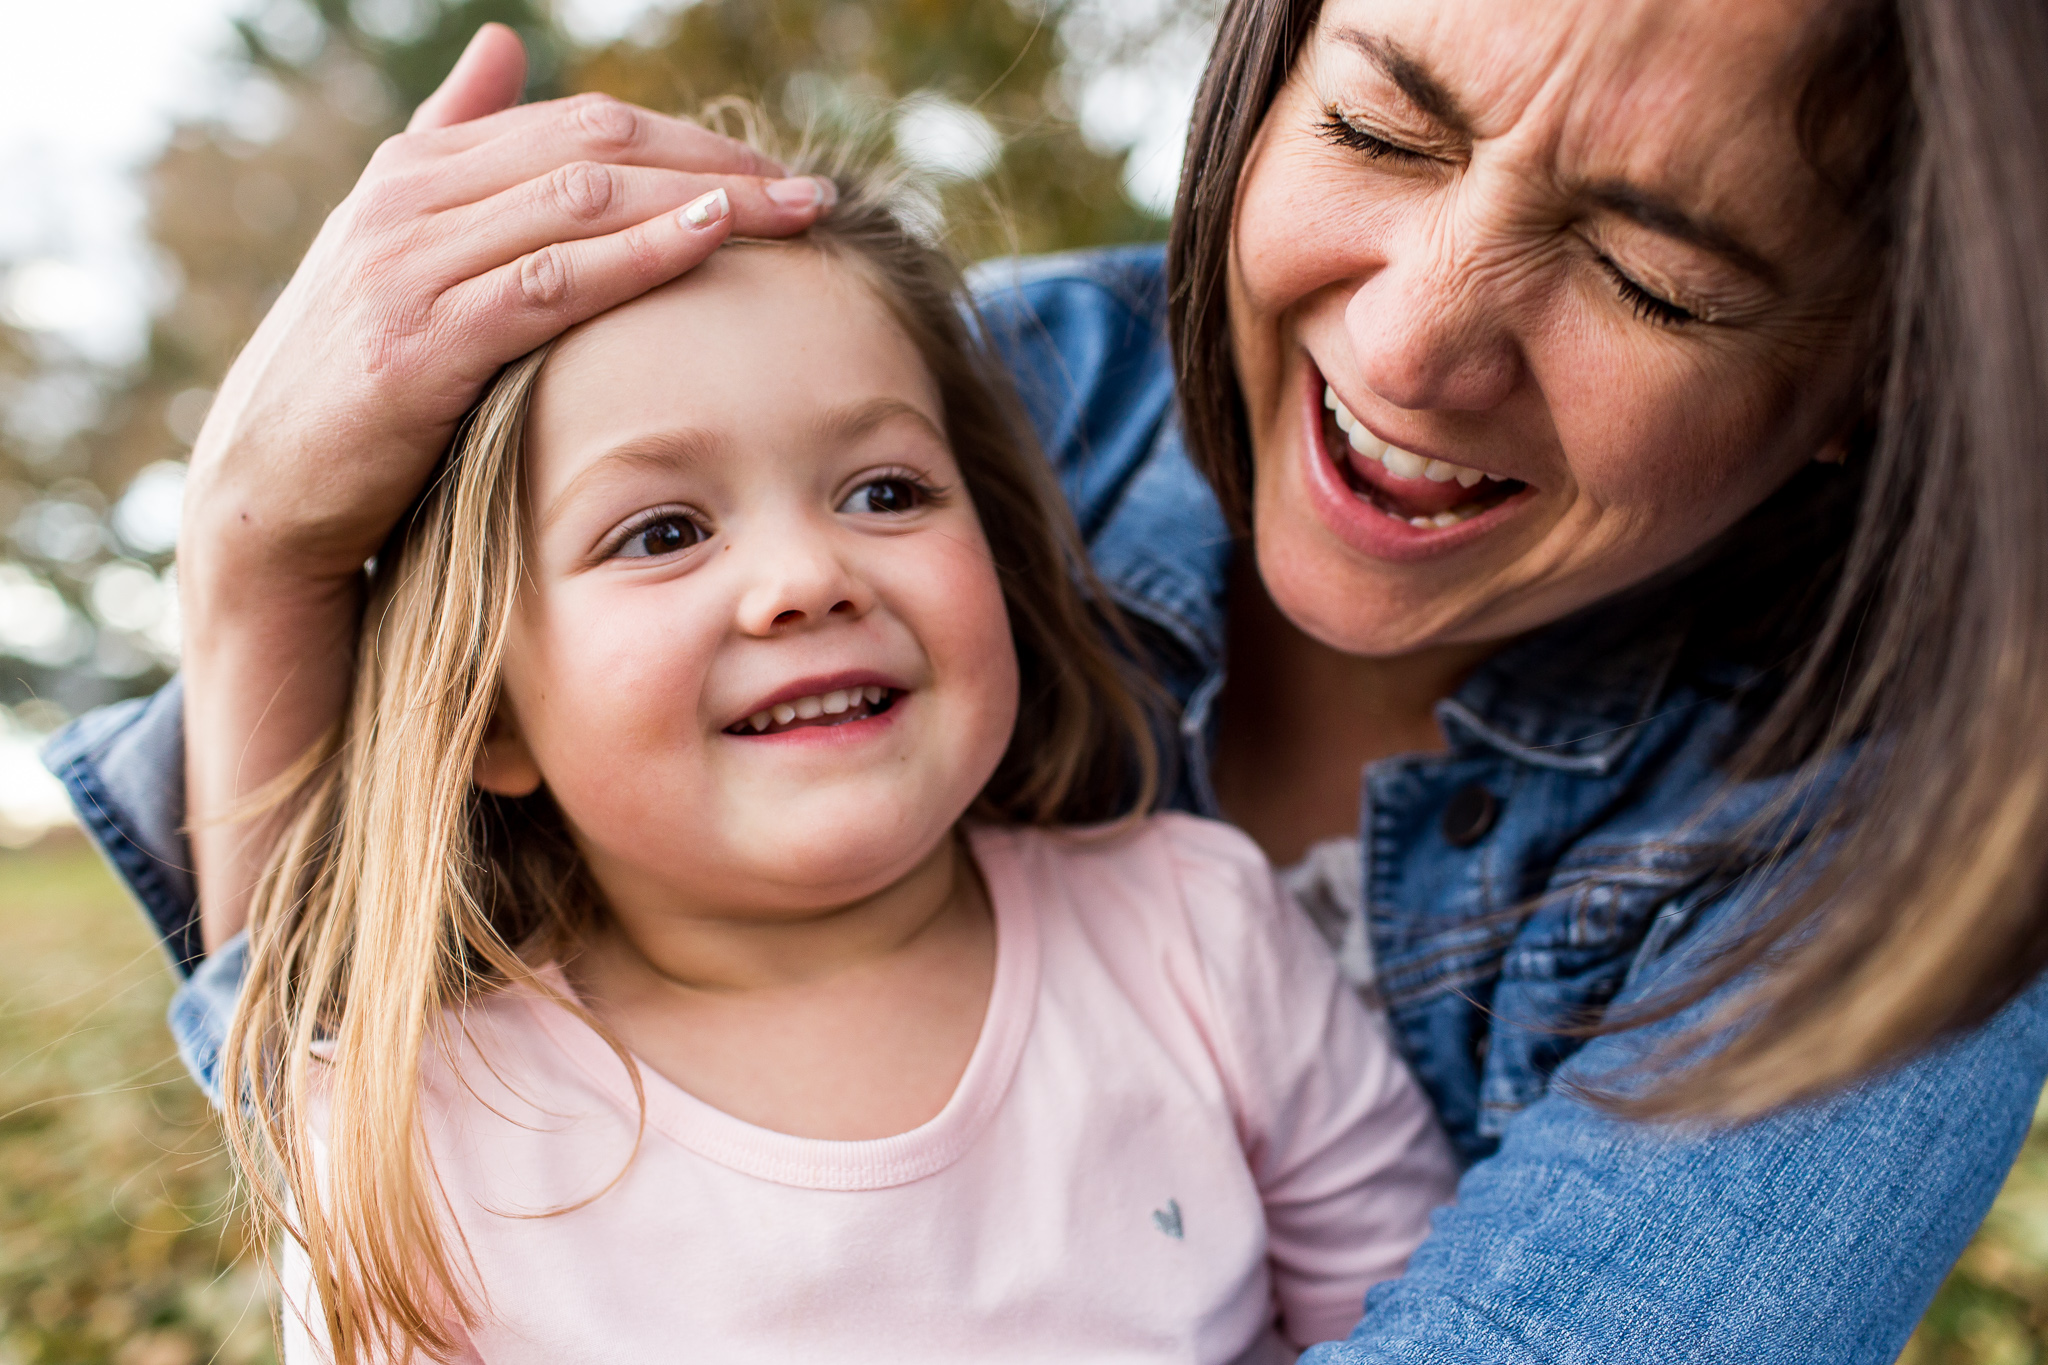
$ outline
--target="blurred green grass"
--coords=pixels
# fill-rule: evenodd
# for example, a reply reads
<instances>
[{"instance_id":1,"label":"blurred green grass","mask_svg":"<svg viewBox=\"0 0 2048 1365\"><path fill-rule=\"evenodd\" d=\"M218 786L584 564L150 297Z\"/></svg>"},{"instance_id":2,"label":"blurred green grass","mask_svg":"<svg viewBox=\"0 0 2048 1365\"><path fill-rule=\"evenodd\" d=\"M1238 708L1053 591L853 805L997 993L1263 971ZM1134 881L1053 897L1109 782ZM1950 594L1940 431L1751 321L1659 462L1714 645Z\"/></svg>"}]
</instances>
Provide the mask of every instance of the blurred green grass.
<instances>
[{"instance_id":1,"label":"blurred green grass","mask_svg":"<svg viewBox=\"0 0 2048 1365\"><path fill-rule=\"evenodd\" d=\"M162 1020L172 976L149 930L82 839L50 837L30 851L0 853L0 1365L252 1365L275 1360L267 1280L229 1216L231 1185L205 1101L183 1075Z\"/></svg>"},{"instance_id":2,"label":"blurred green grass","mask_svg":"<svg viewBox=\"0 0 2048 1365\"><path fill-rule=\"evenodd\" d=\"M252 1365L275 1360L267 1281L233 1218L227 1167L203 1100L185 1079L162 1022L171 975L147 927L82 840L52 837L28 852L0 852L0 1365ZM1902 1359L1905 1365L2048 1365L2048 1106L1987 1223L1942 1290Z\"/></svg>"}]
</instances>

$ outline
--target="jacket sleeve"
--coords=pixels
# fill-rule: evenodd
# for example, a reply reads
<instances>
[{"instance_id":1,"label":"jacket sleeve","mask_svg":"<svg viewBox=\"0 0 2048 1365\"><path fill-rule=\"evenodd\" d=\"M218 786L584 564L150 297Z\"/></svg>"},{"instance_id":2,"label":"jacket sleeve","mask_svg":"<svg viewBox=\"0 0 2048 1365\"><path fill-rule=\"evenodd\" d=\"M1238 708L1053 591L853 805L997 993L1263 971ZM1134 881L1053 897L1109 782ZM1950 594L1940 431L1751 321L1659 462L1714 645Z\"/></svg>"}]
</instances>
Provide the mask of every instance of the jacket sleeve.
<instances>
[{"instance_id":1,"label":"jacket sleeve","mask_svg":"<svg viewBox=\"0 0 2048 1365\"><path fill-rule=\"evenodd\" d=\"M153 696L91 711L54 736L44 750L43 761L64 785L85 830L151 920L179 972L188 976L203 957L190 852L184 828L184 741L181 680L175 678Z\"/></svg>"},{"instance_id":2,"label":"jacket sleeve","mask_svg":"<svg viewBox=\"0 0 2048 1365\"><path fill-rule=\"evenodd\" d=\"M1644 1047L1697 1021L1725 1000L1712 998L1665 1026L1592 1041L1562 1070L1546 1095L1511 1121L1498 1151L1466 1172L1455 1205L1439 1214L1401 1279L1378 1286L1350 1339L1310 1350L1302 1365L1605 1365L1743 1361L1753 1365L1887 1365L1896 1358L1940 1283L1989 1208L2026 1134L2048 1070L2048 987L2039 982L1984 1026L1835 1097L1740 1128L1711 1131L1649 1126L1613 1119L1575 1092L1571 1081L1596 1084L1642 1057Z\"/></svg>"}]
</instances>

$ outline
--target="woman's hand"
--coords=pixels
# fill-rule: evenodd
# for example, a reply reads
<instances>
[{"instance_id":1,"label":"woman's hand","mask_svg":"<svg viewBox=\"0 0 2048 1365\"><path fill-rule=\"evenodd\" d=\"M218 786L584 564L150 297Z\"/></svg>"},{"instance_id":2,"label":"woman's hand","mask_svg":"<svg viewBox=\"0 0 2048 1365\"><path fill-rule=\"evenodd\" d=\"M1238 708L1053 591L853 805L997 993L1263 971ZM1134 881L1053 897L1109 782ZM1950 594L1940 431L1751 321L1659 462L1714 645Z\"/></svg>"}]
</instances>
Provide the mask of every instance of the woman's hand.
<instances>
[{"instance_id":1,"label":"woman's hand","mask_svg":"<svg viewBox=\"0 0 2048 1365\"><path fill-rule=\"evenodd\" d=\"M316 744L346 704L362 567L423 485L461 418L497 369L579 322L676 277L704 259L732 232L775 237L803 230L829 206L829 186L812 178L791 179L751 150L692 124L593 95L512 108L525 78L525 52L509 28L487 25L405 131L381 146L226 376L194 448L179 561L184 613L188 802L205 940L212 947L239 929L276 820L239 821L232 812Z\"/></svg>"},{"instance_id":2,"label":"woman's hand","mask_svg":"<svg viewBox=\"0 0 2048 1365\"><path fill-rule=\"evenodd\" d=\"M732 231L775 237L800 231L819 215L823 181L787 179L751 150L702 128L594 95L508 109L523 77L524 55L510 30L494 25L480 32L442 89L423 106L409 129L381 146L357 185L327 221L299 268L227 376L194 450L185 567L229 575L218 587L265 590L274 581L352 578L420 488L462 415L497 369L575 324L677 276L703 260ZM722 187L731 210L687 220L679 210Z\"/></svg>"}]
</instances>

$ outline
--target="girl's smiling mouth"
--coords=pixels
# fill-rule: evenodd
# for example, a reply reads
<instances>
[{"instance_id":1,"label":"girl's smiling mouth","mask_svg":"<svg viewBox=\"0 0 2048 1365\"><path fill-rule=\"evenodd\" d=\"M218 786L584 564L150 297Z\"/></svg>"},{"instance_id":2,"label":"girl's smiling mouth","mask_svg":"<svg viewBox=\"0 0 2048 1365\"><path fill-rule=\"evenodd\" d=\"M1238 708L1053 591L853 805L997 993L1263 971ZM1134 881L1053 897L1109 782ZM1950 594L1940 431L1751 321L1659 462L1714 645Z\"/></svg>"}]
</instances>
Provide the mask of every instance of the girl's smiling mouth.
<instances>
[{"instance_id":1,"label":"girl's smiling mouth","mask_svg":"<svg viewBox=\"0 0 2048 1365\"><path fill-rule=\"evenodd\" d=\"M798 730L841 727L885 716L905 694L906 690L869 675L844 675L832 678L802 681L783 689L740 720L724 728L724 734L745 738L772 737Z\"/></svg>"}]
</instances>

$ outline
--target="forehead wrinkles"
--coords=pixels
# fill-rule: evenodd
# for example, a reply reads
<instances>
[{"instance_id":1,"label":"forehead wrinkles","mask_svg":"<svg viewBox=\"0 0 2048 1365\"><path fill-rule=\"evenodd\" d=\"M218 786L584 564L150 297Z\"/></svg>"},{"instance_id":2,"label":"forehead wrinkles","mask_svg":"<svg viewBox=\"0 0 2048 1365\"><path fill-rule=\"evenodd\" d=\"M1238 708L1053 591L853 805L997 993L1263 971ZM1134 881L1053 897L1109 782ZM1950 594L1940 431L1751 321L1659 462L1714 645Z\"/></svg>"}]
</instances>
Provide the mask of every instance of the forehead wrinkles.
<instances>
[{"instance_id":1,"label":"forehead wrinkles","mask_svg":"<svg viewBox=\"0 0 2048 1365\"><path fill-rule=\"evenodd\" d=\"M1394 42L1454 93L1479 140L1512 157L1522 173L1567 193L1594 182L1625 180L1651 189L1682 190L1684 200L1709 210L1755 178L1757 143L1768 136L1793 156L1789 133L1790 93L1778 76L1812 6L1809 0L1588 0L1530 5L1526 0L1478 0L1422 5L1386 0L1336 0L1325 9L1316 54L1339 59L1337 70L1355 70L1332 33L1346 28ZM1317 75L1318 92L1336 98L1347 83ZM1733 175L1730 162L1749 169Z\"/></svg>"},{"instance_id":2,"label":"forehead wrinkles","mask_svg":"<svg viewBox=\"0 0 2048 1365\"><path fill-rule=\"evenodd\" d=\"M1788 7L1773 0L1636 0L1576 7L1583 19L1597 14L1599 22L1579 22L1525 112L1516 141L1545 156L1564 188L1621 181L1666 195L1696 212L1715 215L1753 197L1760 173L1769 174L1781 155L1797 160L1790 127L1790 95L1778 78L1796 33Z\"/></svg>"}]
</instances>

